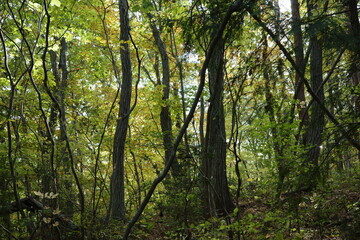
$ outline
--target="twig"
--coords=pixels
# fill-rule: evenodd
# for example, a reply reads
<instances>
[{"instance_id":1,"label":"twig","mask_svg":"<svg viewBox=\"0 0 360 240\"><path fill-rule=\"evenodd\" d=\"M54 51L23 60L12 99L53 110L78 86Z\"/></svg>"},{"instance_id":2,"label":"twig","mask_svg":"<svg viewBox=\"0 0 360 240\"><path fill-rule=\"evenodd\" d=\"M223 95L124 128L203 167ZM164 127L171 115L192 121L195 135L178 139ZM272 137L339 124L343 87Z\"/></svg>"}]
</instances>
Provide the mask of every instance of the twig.
<instances>
[{"instance_id":1,"label":"twig","mask_svg":"<svg viewBox=\"0 0 360 240\"><path fill-rule=\"evenodd\" d=\"M13 235L10 231L1 224L0 223L0 227L13 238L17 240L20 240L18 238Z\"/></svg>"}]
</instances>

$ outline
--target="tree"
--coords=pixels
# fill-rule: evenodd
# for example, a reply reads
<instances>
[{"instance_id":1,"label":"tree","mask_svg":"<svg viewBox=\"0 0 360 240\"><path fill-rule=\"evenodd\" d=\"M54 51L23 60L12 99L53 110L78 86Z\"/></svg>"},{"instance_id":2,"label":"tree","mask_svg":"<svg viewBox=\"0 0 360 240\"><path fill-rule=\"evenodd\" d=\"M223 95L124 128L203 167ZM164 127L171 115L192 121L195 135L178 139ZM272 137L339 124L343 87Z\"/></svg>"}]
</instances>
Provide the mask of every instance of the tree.
<instances>
[{"instance_id":1,"label":"tree","mask_svg":"<svg viewBox=\"0 0 360 240\"><path fill-rule=\"evenodd\" d=\"M169 96L170 98L170 73L169 58L165 44L161 37L159 29L157 28L155 20L150 13L148 15L153 36L155 40L156 45L160 54L162 66L162 78L161 82L163 89L162 101L163 101L161 108L160 117L160 123L163 137L163 143L165 150L164 162L167 164L171 156L172 149L173 145L172 122L170 111ZM172 166L172 174L175 176L179 174L179 169L177 160L176 159Z\"/></svg>"},{"instance_id":2,"label":"tree","mask_svg":"<svg viewBox=\"0 0 360 240\"><path fill-rule=\"evenodd\" d=\"M50 123L52 134L54 134L55 130L55 126L57 115L62 118L59 119L60 125L60 133L59 144L63 150L61 155L64 156L61 162L63 164L65 171L65 175L70 175L71 163L69 159L68 154L66 148L66 131L65 127L66 119L65 112L66 114L65 103L65 97L67 89L68 81L68 76L69 72L67 66L67 56L68 46L65 38L60 39L60 56L58 61L57 57L57 53L54 51L49 51L51 63L52 70L55 80L56 84L56 88L53 94L57 102L54 102L51 108L50 119ZM69 191L69 195L65 205L61 207L65 213L70 217L73 215L73 207L72 198L74 197L71 189L72 183L67 179L64 184ZM57 107L59 103L59 107L62 114L59 114Z\"/></svg>"},{"instance_id":3,"label":"tree","mask_svg":"<svg viewBox=\"0 0 360 240\"><path fill-rule=\"evenodd\" d=\"M125 200L124 177L124 168L125 150L126 138L130 113L130 109L132 86L132 68L131 64L129 43L130 39L130 29L128 12L129 10L128 5L126 0L119 0L120 26L120 36L121 46L120 51L122 68L122 78L118 117L116 127L116 131L114 136L113 157L113 171L111 179L111 201L110 199L111 214L112 218L124 220L125 215Z\"/></svg>"},{"instance_id":4,"label":"tree","mask_svg":"<svg viewBox=\"0 0 360 240\"><path fill-rule=\"evenodd\" d=\"M360 65L360 49L359 45L360 33L360 24L358 16L358 6L357 1L353 0L345 0L344 3L345 7L348 11L347 15L349 20L350 26L350 35L352 40L350 44L351 56L351 62L349 72L352 82L352 84L355 89L359 86L360 82L360 71L359 73ZM355 93L354 100L354 111L355 115L360 116L360 97ZM360 134L358 133L355 137L359 139ZM358 151L358 157L360 160L360 151Z\"/></svg>"},{"instance_id":5,"label":"tree","mask_svg":"<svg viewBox=\"0 0 360 240\"><path fill-rule=\"evenodd\" d=\"M291 0L292 23L292 30L294 38L294 44L295 60L298 67L302 72L305 72L304 54L303 37L301 26L300 6L298 0ZM304 84L301 79L300 74L296 72L295 75L296 88L295 91L296 99L300 102L298 103L299 109L299 119L300 119L306 122L307 120L307 114L304 105L306 101L305 97Z\"/></svg>"},{"instance_id":6,"label":"tree","mask_svg":"<svg viewBox=\"0 0 360 240\"><path fill-rule=\"evenodd\" d=\"M234 208L234 204L232 203L228 186L226 171L226 142L225 117L223 104L224 64L225 38L220 38L215 47L213 55L209 63L208 73L210 94L209 106L207 114L206 130L204 152L202 167L205 180L204 179L205 204L206 202L205 212L210 214L212 216L225 216L230 214ZM213 27L210 31L212 36L218 27L217 23L221 17L221 12L219 8L211 8L210 14Z\"/></svg>"},{"instance_id":7,"label":"tree","mask_svg":"<svg viewBox=\"0 0 360 240\"><path fill-rule=\"evenodd\" d=\"M310 81L312 90L314 91L320 102L315 102L311 105L310 110L311 114L309 124L305 127L307 128L304 137L304 145L309 148L306 158L304 167L305 173L305 179L302 184L304 184L310 188L314 188L319 180L319 165L318 161L320 154L320 149L322 141L322 135L325 125L324 112L320 105L321 104L325 104L324 92L322 82L323 84L323 71L322 40L319 32L315 29L310 34L310 44L311 48L310 57ZM307 1L308 15L312 18L314 9L318 9L320 6L311 1ZM309 29L313 28L315 26L310 24ZM323 12L327 12L325 8Z\"/></svg>"}]
</instances>

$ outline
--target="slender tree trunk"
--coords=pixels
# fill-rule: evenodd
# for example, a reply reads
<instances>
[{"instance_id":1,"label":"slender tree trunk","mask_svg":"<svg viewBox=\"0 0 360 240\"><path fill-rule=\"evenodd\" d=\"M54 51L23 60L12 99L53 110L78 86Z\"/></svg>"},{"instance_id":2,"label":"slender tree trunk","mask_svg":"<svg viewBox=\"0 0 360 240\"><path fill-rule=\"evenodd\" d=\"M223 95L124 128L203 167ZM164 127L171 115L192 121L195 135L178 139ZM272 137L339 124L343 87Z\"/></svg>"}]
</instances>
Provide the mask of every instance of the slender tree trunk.
<instances>
[{"instance_id":1,"label":"slender tree trunk","mask_svg":"<svg viewBox=\"0 0 360 240\"><path fill-rule=\"evenodd\" d=\"M9 95L9 100L7 108L6 119L7 119L6 123L7 135L7 158L9 166L10 174L14 197L16 201L17 207L20 208L20 200L18 188L17 178L15 168L15 159L16 159L13 155L14 148L13 145L13 140L12 125L11 123L14 119L14 107L15 95L17 86L15 82L9 67L9 62L8 64L9 58L6 43L4 38L2 29L0 27L0 37L2 45L4 56L4 68L6 72L6 75L9 80L10 84ZM26 218L24 213L21 209L20 213L22 218Z\"/></svg>"},{"instance_id":2,"label":"slender tree trunk","mask_svg":"<svg viewBox=\"0 0 360 240\"><path fill-rule=\"evenodd\" d=\"M295 62L299 69L304 72L305 70L304 65L304 58L303 39L301 27L301 19L298 0L291 0L292 23L292 29L294 38L294 42ZM308 117L304 106L306 101L305 96L305 91L304 84L301 79L301 77L297 71L295 74L295 98L299 101L298 105L299 111L299 118L305 122L306 122Z\"/></svg>"},{"instance_id":3,"label":"slender tree trunk","mask_svg":"<svg viewBox=\"0 0 360 240\"><path fill-rule=\"evenodd\" d=\"M128 43L130 39L130 31L128 11L128 5L126 0L119 0L120 20L120 36L121 46L120 50L122 69L122 80L120 97L118 118L117 121L113 147L113 170L110 187L111 191L110 201L111 213L111 218L122 220L125 216L125 202L124 179L124 168L125 148L127 131L130 112L130 106L132 87L132 70L131 65L129 44Z\"/></svg>"},{"instance_id":4,"label":"slender tree trunk","mask_svg":"<svg viewBox=\"0 0 360 240\"><path fill-rule=\"evenodd\" d=\"M150 24L155 42L160 54L162 66L162 79L161 83L163 86L163 94L162 98L163 102L163 106L161 107L160 118L161 127L163 138L163 143L165 150L165 164L167 164L170 158L173 147L172 125L172 121L170 111L170 106L168 102L170 94L170 72L169 59L165 44L162 39L159 31L153 20L152 16L149 13ZM172 173L175 176L179 174L179 167L176 158L171 167Z\"/></svg>"},{"instance_id":5,"label":"slender tree trunk","mask_svg":"<svg viewBox=\"0 0 360 240\"><path fill-rule=\"evenodd\" d=\"M181 128L181 124L185 121L186 117L186 104L185 99L184 72L184 68L183 61L182 57L180 57L178 52L174 26L171 29L171 35L170 33L171 41L171 51L172 55L175 60L176 66L177 67L179 76L177 81L174 85L174 97L180 97L181 104L182 108L182 117L180 113L176 115L176 122L175 126L179 129ZM185 133L183 142L184 146L184 150L180 152L178 159L188 159L192 154L190 148L188 136L187 131ZM181 163L177 160L178 167L180 172L184 172L183 171L182 167L190 162L186 161L186 160Z\"/></svg>"},{"instance_id":6,"label":"slender tree trunk","mask_svg":"<svg viewBox=\"0 0 360 240\"><path fill-rule=\"evenodd\" d=\"M57 100L59 105L60 111L64 114L59 114L60 119L59 120L60 123L66 123L65 106L65 94L67 86L68 77L67 60L67 53L68 47L65 38L62 38L60 44L60 57L58 62L56 51L49 51L53 74L55 79L56 84L56 88L53 93ZM59 140L62 151L61 156L63 156L60 163L64 165L65 176L72 174L71 173L71 162L67 150L66 143L66 139L65 124L60 124L60 135ZM68 178L65 177L64 184L65 188L68 192L65 197L64 205L60 206L64 214L71 218L74 212L73 205L73 200L75 197L72 191L72 181ZM50 119L50 123L49 123L51 131L54 132L54 124L55 120L54 117L59 113L56 110L56 105L57 104L53 103L51 111Z\"/></svg>"},{"instance_id":7,"label":"slender tree trunk","mask_svg":"<svg viewBox=\"0 0 360 240\"><path fill-rule=\"evenodd\" d=\"M199 128L199 136L200 140L201 152L202 156L204 154L205 138L204 124L205 122L205 101L203 97L201 97L200 102L200 111Z\"/></svg>"},{"instance_id":8,"label":"slender tree trunk","mask_svg":"<svg viewBox=\"0 0 360 240\"><path fill-rule=\"evenodd\" d=\"M271 82L272 80L269 74L271 71L271 66L268 60L268 48L267 35L268 34L264 33L264 37L263 41L264 41L262 61L264 66L265 93L266 105L265 110L268 116L271 123L271 139L272 137L274 155L277 166L278 173L277 192L277 198L279 197L282 191L285 178L289 171L287 165L287 160L284 156L283 151L283 140L280 132L279 125L278 121L276 119L274 105L274 101L272 91L272 85L276 88L276 84Z\"/></svg>"}]
</instances>

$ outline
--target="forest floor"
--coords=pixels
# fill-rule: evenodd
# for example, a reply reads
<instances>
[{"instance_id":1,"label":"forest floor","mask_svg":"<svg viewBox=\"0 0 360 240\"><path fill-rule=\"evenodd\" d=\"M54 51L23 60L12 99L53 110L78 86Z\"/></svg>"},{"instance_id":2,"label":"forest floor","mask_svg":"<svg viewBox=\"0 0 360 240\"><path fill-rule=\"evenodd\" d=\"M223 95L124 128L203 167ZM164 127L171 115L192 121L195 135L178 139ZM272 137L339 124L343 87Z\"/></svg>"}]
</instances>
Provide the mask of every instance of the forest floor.
<instances>
[{"instance_id":1,"label":"forest floor","mask_svg":"<svg viewBox=\"0 0 360 240\"><path fill-rule=\"evenodd\" d=\"M264 239L289 239L298 240L303 239L308 240L333 239L356 240L360 240L360 179L348 177L342 180L341 183L333 184L308 192L287 193L281 196L279 201L275 202L274 199L269 192L259 187L256 191L252 190L245 193L237 205L239 210L235 210L235 213L228 219L217 219L213 218L196 222L191 222L185 223L173 218L169 217L165 214L162 216L153 216L142 222L142 227L138 227L135 239L146 239L150 240L161 239L228 239L241 240Z\"/></svg>"}]
</instances>

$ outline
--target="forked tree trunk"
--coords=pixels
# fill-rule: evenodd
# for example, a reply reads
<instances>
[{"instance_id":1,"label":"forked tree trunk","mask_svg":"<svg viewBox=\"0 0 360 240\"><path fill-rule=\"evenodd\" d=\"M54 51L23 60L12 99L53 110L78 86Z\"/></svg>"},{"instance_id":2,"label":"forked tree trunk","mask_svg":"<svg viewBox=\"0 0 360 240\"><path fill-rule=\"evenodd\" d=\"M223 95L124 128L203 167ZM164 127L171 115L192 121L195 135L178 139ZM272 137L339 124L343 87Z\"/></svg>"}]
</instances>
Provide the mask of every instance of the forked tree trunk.
<instances>
[{"instance_id":1,"label":"forked tree trunk","mask_svg":"<svg viewBox=\"0 0 360 240\"><path fill-rule=\"evenodd\" d=\"M57 111L55 102L54 104L53 102L51 111L50 120L51 131L54 132L56 119L57 114L61 119L58 119L60 123L66 123L65 108L65 94L67 86L68 77L67 62L67 51L68 47L65 38L62 38L61 40L60 57L58 61L56 52L52 51L49 51L53 74L55 79L56 84L56 88L53 93L57 100L59 105L60 110L63 114L59 115L59 111ZM62 166L64 167L65 175L66 176L71 174L71 162L69 158L69 154L67 153L66 142L66 130L64 124L60 124L60 135L59 140L62 150L61 157L62 155L61 162ZM65 187L68 191L64 205L60 206L60 208L66 216L71 218L74 212L73 205L73 200L75 197L72 191L72 182L69 178L65 177L64 183Z\"/></svg>"},{"instance_id":2,"label":"forked tree trunk","mask_svg":"<svg viewBox=\"0 0 360 240\"><path fill-rule=\"evenodd\" d=\"M172 121L171 117L169 101L170 91L170 70L169 59L165 44L161 37L160 33L157 27L154 22L152 22L153 18L149 13L150 24L155 42L158 49L161 57L162 69L162 79L161 83L163 86L163 94L162 98L163 102L163 106L161 106L160 118L160 122L163 138L163 143L165 150L165 165L167 164L171 156L173 149ZM171 167L172 174L175 176L179 174L178 171L178 163L176 158Z\"/></svg>"}]
</instances>

